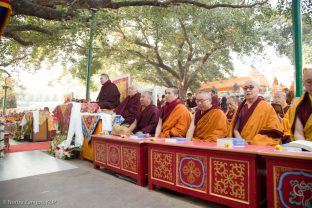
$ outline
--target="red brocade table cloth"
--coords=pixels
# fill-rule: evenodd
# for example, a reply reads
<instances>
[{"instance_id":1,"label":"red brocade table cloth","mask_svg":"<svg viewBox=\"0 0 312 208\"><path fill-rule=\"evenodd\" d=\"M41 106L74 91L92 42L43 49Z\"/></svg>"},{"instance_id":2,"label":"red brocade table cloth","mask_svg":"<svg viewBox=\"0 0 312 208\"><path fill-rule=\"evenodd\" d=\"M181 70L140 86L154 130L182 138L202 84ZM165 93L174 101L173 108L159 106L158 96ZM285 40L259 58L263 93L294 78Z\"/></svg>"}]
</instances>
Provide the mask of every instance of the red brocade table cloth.
<instances>
[{"instance_id":1,"label":"red brocade table cloth","mask_svg":"<svg viewBox=\"0 0 312 208\"><path fill-rule=\"evenodd\" d=\"M58 125L60 129L61 134L64 134L68 132L70 121L71 112L73 105L72 103L65 103L67 104L58 105L53 112L55 117L57 117L58 121Z\"/></svg>"},{"instance_id":2,"label":"red brocade table cloth","mask_svg":"<svg viewBox=\"0 0 312 208\"><path fill-rule=\"evenodd\" d=\"M86 138L89 143L91 139L91 136L93 133L98 123L101 118L101 116L99 115L82 115L82 126L83 134Z\"/></svg>"},{"instance_id":3,"label":"red brocade table cloth","mask_svg":"<svg viewBox=\"0 0 312 208\"><path fill-rule=\"evenodd\" d=\"M268 150L259 153L264 157L266 161L267 188L268 206L266 207L279 208L285 208L283 207L295 208L312 207L312 152L288 152Z\"/></svg>"},{"instance_id":4,"label":"red brocade table cloth","mask_svg":"<svg viewBox=\"0 0 312 208\"><path fill-rule=\"evenodd\" d=\"M146 148L144 140L129 139L122 138L118 136L108 135L93 135L92 140L94 148L94 159L93 163L95 168L103 167L105 168L132 178L136 180L138 185L143 186L145 185L147 169L147 161Z\"/></svg>"},{"instance_id":5,"label":"red brocade table cloth","mask_svg":"<svg viewBox=\"0 0 312 208\"><path fill-rule=\"evenodd\" d=\"M234 148L217 147L216 143L202 142L182 142L170 143L162 141L151 142L147 142L148 154L148 186L151 191L156 185L170 189L193 196L233 207L260 207L265 196L260 196L260 187L258 181L264 177L258 174L258 170L263 169L262 165L258 163L258 152L273 148L272 147L247 145L246 147Z\"/></svg>"}]
</instances>

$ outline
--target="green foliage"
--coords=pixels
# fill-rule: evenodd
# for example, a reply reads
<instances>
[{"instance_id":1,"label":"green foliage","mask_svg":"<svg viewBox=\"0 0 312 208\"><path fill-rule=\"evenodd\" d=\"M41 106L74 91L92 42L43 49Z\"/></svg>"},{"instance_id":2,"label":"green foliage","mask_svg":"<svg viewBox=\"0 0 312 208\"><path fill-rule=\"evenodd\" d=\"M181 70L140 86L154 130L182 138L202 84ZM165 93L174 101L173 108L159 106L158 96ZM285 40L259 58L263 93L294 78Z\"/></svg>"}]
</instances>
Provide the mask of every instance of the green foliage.
<instances>
[{"instance_id":1,"label":"green foliage","mask_svg":"<svg viewBox=\"0 0 312 208\"><path fill-rule=\"evenodd\" d=\"M119 75L118 71L132 75L136 81L147 82L162 86L175 85L180 88L181 94L185 94L187 90L195 91L204 82L221 79L233 72L230 53L234 52L243 55L252 55L261 52L267 45L274 46L280 54L292 56L291 21L287 15L290 0L280 0L278 10L268 5L249 9L237 9L221 8L208 10L190 6L184 6L164 8L148 7L126 7L118 10L102 9L96 12L96 27L92 29L94 37L91 76L104 72L109 73L113 77ZM27 70L34 70L39 69L44 61L51 63L61 62L64 67L64 73L69 72L85 83L87 71L87 61L91 23L90 19L91 13L87 10L80 10L74 18L66 21L50 21L28 16L13 16L10 25L36 25L46 29L49 33L44 33L36 31L23 31L15 32L24 40L33 43L26 47L10 39L2 38L0 46L0 59L6 61L0 65L22 66ZM312 30L309 22L305 21L303 29L303 46L306 63L312 62L311 53ZM211 4L218 2L234 2L229 0L227 1L212 1ZM95 89L97 84L91 83L91 89ZM309 19L307 14L304 19Z\"/></svg>"}]
</instances>

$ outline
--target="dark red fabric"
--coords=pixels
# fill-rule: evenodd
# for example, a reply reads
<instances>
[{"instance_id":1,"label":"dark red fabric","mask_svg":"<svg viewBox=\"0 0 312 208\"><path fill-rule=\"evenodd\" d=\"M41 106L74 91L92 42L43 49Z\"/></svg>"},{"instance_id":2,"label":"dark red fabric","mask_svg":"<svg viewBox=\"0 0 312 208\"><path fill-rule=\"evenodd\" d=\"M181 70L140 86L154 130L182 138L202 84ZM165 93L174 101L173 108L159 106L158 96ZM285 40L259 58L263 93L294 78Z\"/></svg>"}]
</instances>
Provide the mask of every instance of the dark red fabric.
<instances>
[{"instance_id":1,"label":"dark red fabric","mask_svg":"<svg viewBox=\"0 0 312 208\"><path fill-rule=\"evenodd\" d=\"M230 120L233 118L235 111L234 112L230 111L228 111L228 113L226 115L227 119Z\"/></svg>"},{"instance_id":2,"label":"dark red fabric","mask_svg":"<svg viewBox=\"0 0 312 208\"><path fill-rule=\"evenodd\" d=\"M125 100L116 108L115 107L114 113L115 111L117 115L122 115L125 120L124 123L131 124L134 122L136 114L138 113L141 107L140 102L140 98L141 94L139 93L137 93L131 97L129 96L127 96Z\"/></svg>"},{"instance_id":3,"label":"dark red fabric","mask_svg":"<svg viewBox=\"0 0 312 208\"><path fill-rule=\"evenodd\" d=\"M248 107L246 103L246 98L239 106L236 115L234 119L234 124L239 120L240 122L240 124L238 128L238 130L240 133L247 122L249 118L250 117L257 106L259 102L263 100L263 97L259 96L256 101L252 104L250 108L248 110ZM234 128L235 126L235 125L233 125ZM234 129L235 128L231 129L234 130Z\"/></svg>"},{"instance_id":4,"label":"dark red fabric","mask_svg":"<svg viewBox=\"0 0 312 208\"><path fill-rule=\"evenodd\" d=\"M217 95L212 95L211 98L211 102L212 106L218 106L219 108L220 104L219 99Z\"/></svg>"},{"instance_id":5,"label":"dark red fabric","mask_svg":"<svg viewBox=\"0 0 312 208\"><path fill-rule=\"evenodd\" d=\"M195 103L195 98L191 98L193 99L188 99L186 100L186 104L188 108L193 108L197 106L196 101Z\"/></svg>"},{"instance_id":6,"label":"dark red fabric","mask_svg":"<svg viewBox=\"0 0 312 208\"><path fill-rule=\"evenodd\" d=\"M210 110L215 109L221 109L220 107L216 106L212 106L212 107L202 113L200 110L196 111L195 115L194 124L196 125L201 118L207 114Z\"/></svg>"},{"instance_id":7,"label":"dark red fabric","mask_svg":"<svg viewBox=\"0 0 312 208\"><path fill-rule=\"evenodd\" d=\"M134 133L141 131L144 133L148 133L152 135L154 135L158 123L159 117L159 110L156 106L151 104L152 105L147 106L144 110L139 112L136 117L137 123L136 130L135 128Z\"/></svg>"},{"instance_id":8,"label":"dark red fabric","mask_svg":"<svg viewBox=\"0 0 312 208\"><path fill-rule=\"evenodd\" d=\"M284 108L283 109L284 114L286 114L290 107L290 105L288 105Z\"/></svg>"},{"instance_id":9,"label":"dark red fabric","mask_svg":"<svg viewBox=\"0 0 312 208\"><path fill-rule=\"evenodd\" d=\"M96 100L101 109L113 109L117 107L120 103L120 93L116 85L109 80L104 84L102 86L100 92Z\"/></svg>"},{"instance_id":10,"label":"dark red fabric","mask_svg":"<svg viewBox=\"0 0 312 208\"><path fill-rule=\"evenodd\" d=\"M303 126L304 128L312 112L311 103L311 99L310 101L309 95L310 94L306 93L302 102L298 105L296 114L297 114Z\"/></svg>"},{"instance_id":11,"label":"dark red fabric","mask_svg":"<svg viewBox=\"0 0 312 208\"><path fill-rule=\"evenodd\" d=\"M160 116L162 120L163 123L168 117L175 107L179 104L183 104L183 102L179 99L178 98L176 99L170 103L166 103L161 109Z\"/></svg>"},{"instance_id":12,"label":"dark red fabric","mask_svg":"<svg viewBox=\"0 0 312 208\"><path fill-rule=\"evenodd\" d=\"M259 134L266 135L273 138L282 138L283 136L283 132L273 129L269 130L260 130Z\"/></svg>"}]
</instances>

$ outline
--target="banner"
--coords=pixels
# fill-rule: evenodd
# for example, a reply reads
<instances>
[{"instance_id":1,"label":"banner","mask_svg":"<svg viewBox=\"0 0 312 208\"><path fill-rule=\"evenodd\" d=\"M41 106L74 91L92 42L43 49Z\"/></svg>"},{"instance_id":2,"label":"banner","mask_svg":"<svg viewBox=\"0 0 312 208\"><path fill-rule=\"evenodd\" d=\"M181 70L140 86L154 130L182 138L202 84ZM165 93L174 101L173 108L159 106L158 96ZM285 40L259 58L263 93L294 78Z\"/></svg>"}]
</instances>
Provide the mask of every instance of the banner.
<instances>
[{"instance_id":1,"label":"banner","mask_svg":"<svg viewBox=\"0 0 312 208\"><path fill-rule=\"evenodd\" d=\"M131 83L131 79L130 75L125 75L123 76L112 80L112 82L117 86L120 93L120 102L121 102L127 97L128 93L128 89Z\"/></svg>"},{"instance_id":2,"label":"banner","mask_svg":"<svg viewBox=\"0 0 312 208\"><path fill-rule=\"evenodd\" d=\"M9 0L0 0L0 38L4 32L6 27L9 22L9 19L12 12L12 8L10 4L9 5Z\"/></svg>"}]
</instances>

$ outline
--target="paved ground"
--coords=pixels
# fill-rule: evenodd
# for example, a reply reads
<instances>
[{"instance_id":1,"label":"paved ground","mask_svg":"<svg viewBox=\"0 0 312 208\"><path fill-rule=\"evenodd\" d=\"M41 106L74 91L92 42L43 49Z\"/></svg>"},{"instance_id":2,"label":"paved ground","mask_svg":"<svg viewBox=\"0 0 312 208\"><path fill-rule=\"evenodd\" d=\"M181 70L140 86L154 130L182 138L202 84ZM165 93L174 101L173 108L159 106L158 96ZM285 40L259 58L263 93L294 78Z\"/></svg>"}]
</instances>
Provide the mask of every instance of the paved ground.
<instances>
[{"instance_id":1,"label":"paved ground","mask_svg":"<svg viewBox=\"0 0 312 208\"><path fill-rule=\"evenodd\" d=\"M109 171L93 169L93 166L91 162L78 159L67 161L60 160L50 156L46 152L38 151L28 151L30 152L13 153L7 154L5 158L0 160L0 208L8 207L13 208L17 207L24 208L32 207L75 208L84 207L93 208L101 207L114 208L191 208L207 207L220 208L225 206L219 205L164 189L158 189L155 191L150 191L145 187L140 187L128 180L121 178L117 175Z\"/></svg>"}]
</instances>

